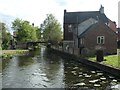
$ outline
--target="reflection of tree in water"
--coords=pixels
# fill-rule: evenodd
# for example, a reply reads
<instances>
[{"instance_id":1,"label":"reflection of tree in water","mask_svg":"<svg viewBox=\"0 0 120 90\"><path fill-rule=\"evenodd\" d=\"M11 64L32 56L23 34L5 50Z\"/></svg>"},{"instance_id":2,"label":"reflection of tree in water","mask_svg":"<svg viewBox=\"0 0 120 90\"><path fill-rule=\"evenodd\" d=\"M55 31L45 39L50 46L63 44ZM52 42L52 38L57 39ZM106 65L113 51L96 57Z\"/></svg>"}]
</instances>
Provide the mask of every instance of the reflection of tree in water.
<instances>
[{"instance_id":1,"label":"reflection of tree in water","mask_svg":"<svg viewBox=\"0 0 120 90\"><path fill-rule=\"evenodd\" d=\"M40 49L35 50L31 51L25 56L32 57L36 56L40 54Z\"/></svg>"},{"instance_id":2,"label":"reflection of tree in water","mask_svg":"<svg viewBox=\"0 0 120 90\"><path fill-rule=\"evenodd\" d=\"M0 73L2 73L2 61L0 57Z\"/></svg>"},{"instance_id":3,"label":"reflection of tree in water","mask_svg":"<svg viewBox=\"0 0 120 90\"><path fill-rule=\"evenodd\" d=\"M34 59L33 61L32 57L26 56L28 57L24 56L19 56L18 64L20 67L25 66L26 66L30 65L34 63Z\"/></svg>"},{"instance_id":4,"label":"reflection of tree in water","mask_svg":"<svg viewBox=\"0 0 120 90\"><path fill-rule=\"evenodd\" d=\"M2 62L0 61L2 64L2 70L4 70L8 65L10 61L10 59L6 59L2 60Z\"/></svg>"},{"instance_id":5,"label":"reflection of tree in water","mask_svg":"<svg viewBox=\"0 0 120 90\"><path fill-rule=\"evenodd\" d=\"M34 50L36 51L31 51L28 53L26 54L28 55L20 56L19 55L18 65L21 66L26 66L30 65L34 63L34 60L35 56L39 54L41 52L38 50Z\"/></svg>"}]
</instances>

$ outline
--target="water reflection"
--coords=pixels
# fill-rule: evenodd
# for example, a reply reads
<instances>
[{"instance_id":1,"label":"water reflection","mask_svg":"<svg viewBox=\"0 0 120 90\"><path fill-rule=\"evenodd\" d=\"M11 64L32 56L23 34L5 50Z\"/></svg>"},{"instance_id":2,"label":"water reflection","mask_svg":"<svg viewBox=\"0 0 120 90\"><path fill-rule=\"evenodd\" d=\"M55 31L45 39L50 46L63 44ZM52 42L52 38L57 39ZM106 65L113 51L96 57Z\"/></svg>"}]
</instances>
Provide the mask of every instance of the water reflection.
<instances>
[{"instance_id":1,"label":"water reflection","mask_svg":"<svg viewBox=\"0 0 120 90\"><path fill-rule=\"evenodd\" d=\"M64 85L63 81L64 75L63 76L64 69L63 60L58 56L51 54L53 53L43 52L45 53L41 53L41 58L43 56L42 60L40 57L38 60L39 62L40 60L41 66L42 67L40 67L44 74L45 73L46 74L46 78L47 78L45 81L49 82L50 85L47 87L56 87L54 88L64 87ZM42 48L41 51L44 51L44 48Z\"/></svg>"},{"instance_id":2,"label":"water reflection","mask_svg":"<svg viewBox=\"0 0 120 90\"><path fill-rule=\"evenodd\" d=\"M57 55L51 53L45 50L45 48L40 48L42 49L37 50L26 55L20 56L16 56L9 60L7 60L3 61L3 83L2 81L4 89L5 88L63 88L68 87L68 88L72 87L83 88L98 89L103 90L107 88L115 88L119 86L120 82L116 79L113 77L106 74L101 71L97 70L94 70L94 68L86 67L84 64L84 66L78 62L68 59L64 59Z\"/></svg>"},{"instance_id":3,"label":"water reflection","mask_svg":"<svg viewBox=\"0 0 120 90\"><path fill-rule=\"evenodd\" d=\"M9 65L10 59L4 59L6 60L1 60L1 64L2 68L1 69L3 70Z\"/></svg>"},{"instance_id":4,"label":"water reflection","mask_svg":"<svg viewBox=\"0 0 120 90\"><path fill-rule=\"evenodd\" d=\"M26 66L33 64L34 64L34 61L31 57L21 56L15 60L18 60L18 65L19 67Z\"/></svg>"},{"instance_id":5,"label":"water reflection","mask_svg":"<svg viewBox=\"0 0 120 90\"><path fill-rule=\"evenodd\" d=\"M2 58L0 58L0 89L2 89Z\"/></svg>"}]
</instances>

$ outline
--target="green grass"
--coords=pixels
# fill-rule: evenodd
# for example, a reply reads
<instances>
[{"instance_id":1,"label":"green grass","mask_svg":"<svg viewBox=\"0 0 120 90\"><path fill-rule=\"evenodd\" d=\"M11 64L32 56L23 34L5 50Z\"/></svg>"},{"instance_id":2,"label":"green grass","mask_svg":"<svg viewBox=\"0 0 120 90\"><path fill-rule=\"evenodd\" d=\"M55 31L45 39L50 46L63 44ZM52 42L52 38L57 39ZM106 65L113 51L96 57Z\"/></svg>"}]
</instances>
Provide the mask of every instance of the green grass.
<instances>
[{"instance_id":1,"label":"green grass","mask_svg":"<svg viewBox=\"0 0 120 90\"><path fill-rule=\"evenodd\" d=\"M1 53L0 57L2 57L2 59L8 59L12 57L14 55L22 54L28 52L30 50L1 50L2 54Z\"/></svg>"},{"instance_id":2,"label":"green grass","mask_svg":"<svg viewBox=\"0 0 120 90\"><path fill-rule=\"evenodd\" d=\"M102 63L113 67L118 68L120 69L120 63L119 62L120 58L119 60L120 56L116 55L107 55L109 56L104 56L104 61ZM87 59L92 60L96 61L96 57L91 57L93 58L89 58Z\"/></svg>"}]
</instances>

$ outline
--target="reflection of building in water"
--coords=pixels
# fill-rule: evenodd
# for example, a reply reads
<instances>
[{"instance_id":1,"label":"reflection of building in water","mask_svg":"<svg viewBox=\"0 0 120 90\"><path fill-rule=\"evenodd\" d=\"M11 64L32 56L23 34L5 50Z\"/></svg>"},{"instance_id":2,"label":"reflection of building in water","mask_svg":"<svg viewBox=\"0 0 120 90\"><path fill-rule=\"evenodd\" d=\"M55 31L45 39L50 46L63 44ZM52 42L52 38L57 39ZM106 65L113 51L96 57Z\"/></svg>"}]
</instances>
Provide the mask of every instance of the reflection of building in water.
<instances>
[{"instance_id":1,"label":"reflection of building in water","mask_svg":"<svg viewBox=\"0 0 120 90\"><path fill-rule=\"evenodd\" d=\"M48 86L48 88L51 87L58 88L63 87L64 89L64 82L63 84L64 74L64 68L63 61L60 57L50 53L51 52L48 52L44 50L43 49L45 48L41 48L41 53L42 51L41 56L43 56L41 60L41 68L43 69L41 69L44 74L46 74L46 76L48 80L45 80L51 83L53 85Z\"/></svg>"}]
</instances>

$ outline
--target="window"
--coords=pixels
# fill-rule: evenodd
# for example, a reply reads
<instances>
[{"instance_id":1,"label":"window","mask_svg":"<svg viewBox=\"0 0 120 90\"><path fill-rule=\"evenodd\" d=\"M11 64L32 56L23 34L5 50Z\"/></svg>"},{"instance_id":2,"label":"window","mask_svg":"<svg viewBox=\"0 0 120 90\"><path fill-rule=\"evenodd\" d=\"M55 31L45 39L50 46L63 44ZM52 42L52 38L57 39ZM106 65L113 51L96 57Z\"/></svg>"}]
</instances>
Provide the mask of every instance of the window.
<instances>
[{"instance_id":1,"label":"window","mask_svg":"<svg viewBox=\"0 0 120 90\"><path fill-rule=\"evenodd\" d=\"M81 38L80 40L80 44L83 45L84 45L84 38Z\"/></svg>"},{"instance_id":2,"label":"window","mask_svg":"<svg viewBox=\"0 0 120 90\"><path fill-rule=\"evenodd\" d=\"M71 32L72 32L72 25L70 23L68 26L68 31Z\"/></svg>"},{"instance_id":3,"label":"window","mask_svg":"<svg viewBox=\"0 0 120 90\"><path fill-rule=\"evenodd\" d=\"M105 37L103 36L98 36L97 39L97 44L104 44L105 42Z\"/></svg>"}]
</instances>

